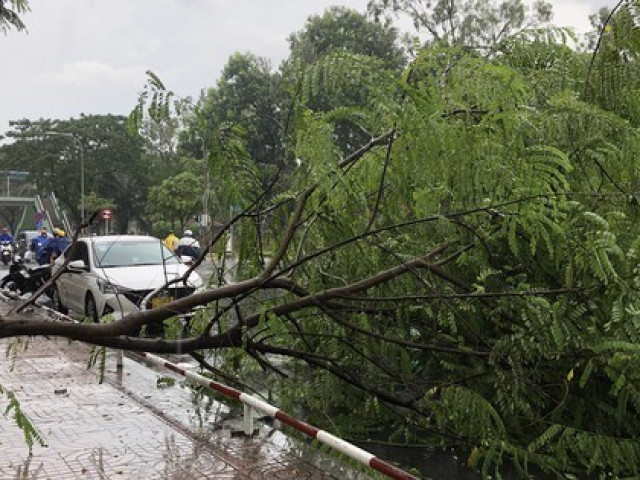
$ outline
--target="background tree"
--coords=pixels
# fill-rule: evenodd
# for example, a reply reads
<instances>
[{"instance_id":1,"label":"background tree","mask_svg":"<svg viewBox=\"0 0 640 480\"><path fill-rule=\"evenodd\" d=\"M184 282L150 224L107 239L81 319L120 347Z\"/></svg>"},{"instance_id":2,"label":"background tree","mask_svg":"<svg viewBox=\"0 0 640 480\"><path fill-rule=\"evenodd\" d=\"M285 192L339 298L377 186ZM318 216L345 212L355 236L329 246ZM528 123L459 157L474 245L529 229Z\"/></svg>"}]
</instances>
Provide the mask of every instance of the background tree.
<instances>
[{"instance_id":1,"label":"background tree","mask_svg":"<svg viewBox=\"0 0 640 480\"><path fill-rule=\"evenodd\" d=\"M16 139L13 143L3 146L5 168L27 170L41 192L55 192L62 206L76 219L80 218L81 169L84 165L85 195L94 194L114 201L116 208L117 231L122 232L127 231L129 220L139 219L143 211L149 179L149 168L142 156L142 139L128 132L125 118L111 115L83 115L79 119L61 120L42 120L35 122L25 120L11 123L12 129L7 136Z\"/></svg>"},{"instance_id":2,"label":"background tree","mask_svg":"<svg viewBox=\"0 0 640 480\"><path fill-rule=\"evenodd\" d=\"M116 204L114 203L112 199L97 196L94 191L89 194L85 196L85 205L88 212L93 212L104 209L108 209L112 210L116 208Z\"/></svg>"},{"instance_id":3,"label":"background tree","mask_svg":"<svg viewBox=\"0 0 640 480\"><path fill-rule=\"evenodd\" d=\"M119 233L128 233L130 222L142 220L146 201L147 193L155 173L142 154L142 138L129 132L125 118L98 117L99 122L95 123L96 130L89 138L91 157L95 169L90 182L90 190L101 196L113 199L114 207L115 230Z\"/></svg>"},{"instance_id":4,"label":"background tree","mask_svg":"<svg viewBox=\"0 0 640 480\"><path fill-rule=\"evenodd\" d=\"M322 15L316 15L309 17L305 25L304 29L289 36L290 52L290 59L296 59L305 64L311 64L315 63L327 55L338 52L345 52L377 58L382 60L384 68L397 71L403 68L406 62L403 50L397 45L398 35L397 29L389 25L384 25L368 20L365 15L348 8L336 6L328 8Z\"/></svg>"},{"instance_id":5,"label":"background tree","mask_svg":"<svg viewBox=\"0 0 640 480\"><path fill-rule=\"evenodd\" d=\"M190 110L193 102L191 98L176 98L173 92L166 90L160 79L152 71L147 71L146 81L138 100L138 104L128 118L128 126L131 131L140 135L144 140L144 148L145 154L151 166L154 183L158 183L165 179L167 175L172 176L181 172L181 164L177 138L179 130L183 128L182 117L183 112ZM195 158L202 158L198 154ZM148 106L146 112L144 106Z\"/></svg>"},{"instance_id":6,"label":"background tree","mask_svg":"<svg viewBox=\"0 0 640 480\"><path fill-rule=\"evenodd\" d=\"M173 177L166 178L161 184L151 188L148 195L146 212L152 221L169 221L174 228L177 223L182 230L201 210L201 198L203 187L201 177L190 171L185 171Z\"/></svg>"},{"instance_id":7,"label":"background tree","mask_svg":"<svg viewBox=\"0 0 640 480\"><path fill-rule=\"evenodd\" d=\"M185 127L178 137L179 142L179 151L200 156L204 179L200 203L201 207L200 211L212 218L226 218L230 207L240 203L245 190L255 192L255 186L259 184L259 173L246 160L254 161L248 157L246 151L247 138L246 129L239 123L224 121L216 116L212 109L217 108L204 93L197 102L193 103L191 99L175 99L173 93L165 88L160 79L152 73L148 72L148 85L152 100L148 102L149 93L143 94L129 119L129 127L141 133L141 123L146 118L157 124L179 124ZM213 228L213 222L201 233L206 243ZM220 203L224 196L225 201L234 203ZM212 203L212 193L215 197Z\"/></svg>"},{"instance_id":8,"label":"background tree","mask_svg":"<svg viewBox=\"0 0 640 480\"><path fill-rule=\"evenodd\" d=\"M282 166L283 161L281 149L283 130L280 105L281 101L278 76L272 69L269 62L250 53L243 54L235 53L228 60L215 87L208 89L200 100L201 115L207 118L211 130L214 130L216 125L226 124L230 127L238 126L243 130L246 141L246 150L255 163L263 169L269 166ZM202 142L195 141L195 129L189 128L181 138L180 148L186 150L193 156L201 149Z\"/></svg>"},{"instance_id":9,"label":"background tree","mask_svg":"<svg viewBox=\"0 0 640 480\"><path fill-rule=\"evenodd\" d=\"M591 45L597 50L597 55L591 58L583 93L587 97L594 100L605 109L614 111L637 126L640 119L637 100L635 96L638 89L638 74L637 56L640 49L640 31L636 25L637 17L637 2L627 1L620 1L614 10L602 9L590 18L594 30L590 36Z\"/></svg>"},{"instance_id":10,"label":"background tree","mask_svg":"<svg viewBox=\"0 0 640 480\"><path fill-rule=\"evenodd\" d=\"M536 0L531 7L526 6L522 0L509 0L502 2L491 0L438 0L434 2L425 0L369 0L368 11L377 19L385 16L402 14L409 16L415 29L419 32L425 31L429 36L429 42L477 48L492 48L497 45L505 38L522 30L550 22L552 15L552 4L542 0Z\"/></svg>"},{"instance_id":11,"label":"background tree","mask_svg":"<svg viewBox=\"0 0 640 480\"><path fill-rule=\"evenodd\" d=\"M310 16L303 29L289 37L291 54L281 67L287 110L301 112L301 104L313 112L330 113L334 118L332 124L339 148L349 154L372 137L370 127L364 119L370 103L380 98L376 91L377 88L389 88L390 81L406 63L404 52L398 45L398 33L395 28L368 20L364 15L342 7L335 7L326 10L323 15Z\"/></svg>"}]
</instances>

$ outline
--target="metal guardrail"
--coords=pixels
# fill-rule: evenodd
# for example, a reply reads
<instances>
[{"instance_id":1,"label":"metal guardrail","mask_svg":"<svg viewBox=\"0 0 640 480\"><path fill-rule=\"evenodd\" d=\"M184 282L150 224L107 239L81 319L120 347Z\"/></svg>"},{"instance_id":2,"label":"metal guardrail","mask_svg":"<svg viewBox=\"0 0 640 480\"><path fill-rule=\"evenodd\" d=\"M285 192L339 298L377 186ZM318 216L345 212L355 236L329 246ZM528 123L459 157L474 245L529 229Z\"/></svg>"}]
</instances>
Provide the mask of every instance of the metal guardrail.
<instances>
[{"instance_id":1,"label":"metal guardrail","mask_svg":"<svg viewBox=\"0 0 640 480\"><path fill-rule=\"evenodd\" d=\"M46 196L36 195L36 203L38 211L44 213L48 224L52 228L57 227L61 227L68 232L71 232L71 225L65 213L61 208L54 193L52 192Z\"/></svg>"},{"instance_id":2,"label":"metal guardrail","mask_svg":"<svg viewBox=\"0 0 640 480\"><path fill-rule=\"evenodd\" d=\"M244 404L244 433L249 436L253 434L253 409L260 411L286 424L300 432L323 443L357 461L391 478L399 480L418 480L416 477L376 457L372 454L342 439L298 419L259 399L228 386L211 380L194 372L182 368L162 358L146 352L131 352L155 365L168 369L193 381L203 386L210 388Z\"/></svg>"}]
</instances>

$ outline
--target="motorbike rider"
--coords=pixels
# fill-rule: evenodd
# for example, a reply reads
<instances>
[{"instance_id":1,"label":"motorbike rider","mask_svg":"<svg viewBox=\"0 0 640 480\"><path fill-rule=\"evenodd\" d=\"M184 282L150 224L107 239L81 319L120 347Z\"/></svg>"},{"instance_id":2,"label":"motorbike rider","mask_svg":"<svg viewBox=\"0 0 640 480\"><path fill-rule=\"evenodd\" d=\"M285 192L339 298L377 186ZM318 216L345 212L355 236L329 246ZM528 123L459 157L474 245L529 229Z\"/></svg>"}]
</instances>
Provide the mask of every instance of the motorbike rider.
<instances>
[{"instance_id":1,"label":"motorbike rider","mask_svg":"<svg viewBox=\"0 0 640 480\"><path fill-rule=\"evenodd\" d=\"M48 239L42 249L42 261L45 263L53 263L57 257L61 255L64 250L70 245L71 241L66 235L65 231L59 228L54 228L53 233L53 237Z\"/></svg>"},{"instance_id":2,"label":"motorbike rider","mask_svg":"<svg viewBox=\"0 0 640 480\"><path fill-rule=\"evenodd\" d=\"M1 242L9 241L12 245L14 241L14 237L10 234L9 235L9 231L7 227L3 227L2 229L2 233L0 235L0 242Z\"/></svg>"},{"instance_id":3,"label":"motorbike rider","mask_svg":"<svg viewBox=\"0 0 640 480\"><path fill-rule=\"evenodd\" d=\"M168 248L173 252L175 251L177 247L179 242L179 238L175 235L174 230L169 230L168 234L163 241L163 242L167 248Z\"/></svg>"},{"instance_id":4,"label":"motorbike rider","mask_svg":"<svg viewBox=\"0 0 640 480\"><path fill-rule=\"evenodd\" d=\"M48 233L46 227L42 227L40 230L40 234L32 239L29 246L30 251L34 252L34 257L37 262L40 266L49 262L43 261L42 255L44 247L49 239Z\"/></svg>"},{"instance_id":5,"label":"motorbike rider","mask_svg":"<svg viewBox=\"0 0 640 480\"><path fill-rule=\"evenodd\" d=\"M195 260L200 257L201 253L201 248L198 240L194 238L193 232L190 230L185 230L182 238L179 239L178 245L175 250L176 255L181 256L186 256L190 257Z\"/></svg>"}]
</instances>

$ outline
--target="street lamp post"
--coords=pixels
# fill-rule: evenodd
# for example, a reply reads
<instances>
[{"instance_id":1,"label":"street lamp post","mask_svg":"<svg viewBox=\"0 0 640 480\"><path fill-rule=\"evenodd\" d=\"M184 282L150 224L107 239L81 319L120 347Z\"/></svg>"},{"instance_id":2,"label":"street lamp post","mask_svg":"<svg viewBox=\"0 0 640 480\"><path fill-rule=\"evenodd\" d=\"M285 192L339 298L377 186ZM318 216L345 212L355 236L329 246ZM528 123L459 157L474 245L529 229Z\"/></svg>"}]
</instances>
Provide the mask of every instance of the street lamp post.
<instances>
[{"instance_id":1,"label":"street lamp post","mask_svg":"<svg viewBox=\"0 0 640 480\"><path fill-rule=\"evenodd\" d=\"M72 139L79 149L80 159L80 190L81 212L81 224L85 218L85 203L84 184L85 186L84 150L80 141L77 137L70 133L66 132L47 131L43 133L46 135L63 136Z\"/></svg>"}]
</instances>

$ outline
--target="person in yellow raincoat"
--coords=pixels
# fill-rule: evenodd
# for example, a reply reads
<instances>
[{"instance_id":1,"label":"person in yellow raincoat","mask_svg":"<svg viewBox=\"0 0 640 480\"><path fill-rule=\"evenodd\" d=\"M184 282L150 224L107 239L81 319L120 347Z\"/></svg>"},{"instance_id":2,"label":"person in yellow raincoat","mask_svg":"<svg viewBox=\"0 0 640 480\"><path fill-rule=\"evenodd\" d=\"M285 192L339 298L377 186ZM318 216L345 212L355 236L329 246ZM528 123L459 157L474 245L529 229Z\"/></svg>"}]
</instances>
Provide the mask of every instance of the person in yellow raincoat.
<instances>
[{"instance_id":1,"label":"person in yellow raincoat","mask_svg":"<svg viewBox=\"0 0 640 480\"><path fill-rule=\"evenodd\" d=\"M169 230L168 234L163 241L163 242L172 252L175 251L179 241L179 239L175 234L174 230Z\"/></svg>"}]
</instances>

